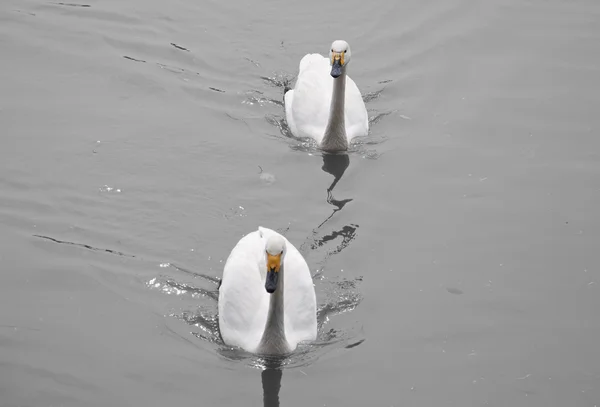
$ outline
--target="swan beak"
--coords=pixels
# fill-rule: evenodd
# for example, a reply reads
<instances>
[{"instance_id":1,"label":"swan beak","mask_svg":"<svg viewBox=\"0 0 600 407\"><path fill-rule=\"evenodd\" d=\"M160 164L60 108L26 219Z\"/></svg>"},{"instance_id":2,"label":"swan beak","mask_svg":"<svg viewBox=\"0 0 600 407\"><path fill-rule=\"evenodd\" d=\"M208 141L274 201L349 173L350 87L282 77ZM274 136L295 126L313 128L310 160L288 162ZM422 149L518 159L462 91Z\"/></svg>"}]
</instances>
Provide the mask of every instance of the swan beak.
<instances>
[{"instance_id":1,"label":"swan beak","mask_svg":"<svg viewBox=\"0 0 600 407\"><path fill-rule=\"evenodd\" d=\"M338 78L342 73L342 67L344 63L344 55L345 54L341 53L333 52L331 58L331 66L332 64L331 76L334 78Z\"/></svg>"},{"instance_id":2,"label":"swan beak","mask_svg":"<svg viewBox=\"0 0 600 407\"><path fill-rule=\"evenodd\" d=\"M272 255L267 253L267 273L266 277L265 286L266 291L270 294L274 293L277 287L277 286L281 264L281 254L277 255Z\"/></svg>"}]
</instances>

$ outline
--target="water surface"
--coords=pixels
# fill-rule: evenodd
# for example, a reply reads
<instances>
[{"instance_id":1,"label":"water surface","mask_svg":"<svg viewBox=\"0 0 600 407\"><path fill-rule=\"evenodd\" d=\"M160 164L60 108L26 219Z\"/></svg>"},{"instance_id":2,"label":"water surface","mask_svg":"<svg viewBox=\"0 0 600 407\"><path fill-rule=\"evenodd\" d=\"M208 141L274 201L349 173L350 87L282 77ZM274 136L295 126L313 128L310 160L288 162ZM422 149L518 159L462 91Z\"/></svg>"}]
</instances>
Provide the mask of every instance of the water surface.
<instances>
[{"instance_id":1,"label":"water surface","mask_svg":"<svg viewBox=\"0 0 600 407\"><path fill-rule=\"evenodd\" d=\"M404 406L594 406L600 403L600 319L600 263L596 252L600 236L599 79L600 5L596 1L416 1L255 3L248 9L239 2L88 1L80 3L5 0L0 6L0 225L0 391L3 406L44 405L84 406L192 404L197 405L338 406L361 405ZM303 252L314 275L319 305L319 339L286 360L263 360L223 346L216 330L216 283L228 254L239 238L260 225L279 230ZM309 141L290 138L284 122L283 89L293 82L301 57L311 51L325 54L332 40L347 39L354 51L349 73L366 97L372 131L343 156L323 156Z\"/></svg>"}]
</instances>

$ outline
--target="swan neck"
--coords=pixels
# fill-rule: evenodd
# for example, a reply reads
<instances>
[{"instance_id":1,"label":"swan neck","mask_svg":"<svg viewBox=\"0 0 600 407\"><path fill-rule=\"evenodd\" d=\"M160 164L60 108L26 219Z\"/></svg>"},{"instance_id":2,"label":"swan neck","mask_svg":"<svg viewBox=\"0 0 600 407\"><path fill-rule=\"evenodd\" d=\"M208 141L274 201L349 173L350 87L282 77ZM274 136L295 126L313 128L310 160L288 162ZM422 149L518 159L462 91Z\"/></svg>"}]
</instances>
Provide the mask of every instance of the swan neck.
<instances>
[{"instance_id":1,"label":"swan neck","mask_svg":"<svg viewBox=\"0 0 600 407\"><path fill-rule=\"evenodd\" d=\"M278 280L277 287L274 293L270 294L269 307L265 329L259 347L259 352L266 354L284 354L289 352L289 346L285 335L284 320L284 267L282 266L279 272L280 274Z\"/></svg>"},{"instance_id":2,"label":"swan neck","mask_svg":"<svg viewBox=\"0 0 600 407\"><path fill-rule=\"evenodd\" d=\"M346 68L344 67L341 75L337 78L333 79L333 89L328 123L325 132L324 137L321 144L321 148L326 151L344 151L348 149L348 144L345 127L345 101L346 79Z\"/></svg>"}]
</instances>

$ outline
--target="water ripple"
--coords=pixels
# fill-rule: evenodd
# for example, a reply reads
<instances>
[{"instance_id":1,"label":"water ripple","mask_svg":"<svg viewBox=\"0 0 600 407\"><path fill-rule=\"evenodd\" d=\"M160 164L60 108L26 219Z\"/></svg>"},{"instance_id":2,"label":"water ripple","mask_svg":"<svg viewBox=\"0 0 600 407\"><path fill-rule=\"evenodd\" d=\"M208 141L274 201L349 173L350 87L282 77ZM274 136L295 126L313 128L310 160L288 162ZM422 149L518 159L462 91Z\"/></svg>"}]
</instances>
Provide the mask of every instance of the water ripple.
<instances>
[{"instance_id":1,"label":"water ripple","mask_svg":"<svg viewBox=\"0 0 600 407\"><path fill-rule=\"evenodd\" d=\"M311 153L319 152L318 146L315 141L309 138L298 138L291 133L285 118L285 111L284 96L287 91L293 88L293 83L295 76L285 72L276 72L269 76L260 76L261 80L271 88L275 88L280 92L278 97L268 96L269 89L258 90L254 89L246 92L246 97L242 102L243 104L254 105L264 108L275 105L281 107L275 112L265 112L264 117L266 122L277 129L281 135L280 139L287 142L292 150ZM376 135L371 129L388 115L397 113L397 110L393 110L381 112L369 108L369 122L370 126L369 135L352 140L349 147L349 152L358 154L364 158L375 159L381 155L375 150L366 148L367 145L379 145L387 139L385 135ZM379 98L385 90L385 86L380 89L363 94L363 100L367 104ZM391 82L393 80L385 80L378 83L383 84Z\"/></svg>"},{"instance_id":2,"label":"water ripple","mask_svg":"<svg viewBox=\"0 0 600 407\"><path fill-rule=\"evenodd\" d=\"M315 286L318 291L324 293L322 301L318 304L317 313L318 334L316 341L300 344L295 352L280 361L280 367L298 367L312 363L325 353L341 347L350 348L358 346L365 338L357 338L359 331L356 327L336 328L326 329L332 318L337 315L352 311L361 303L362 297L358 291L358 286L362 281L362 276L353 279L339 278L330 279L323 275L322 270L314 275ZM193 328L190 335L213 347L215 352L229 361L242 362L251 367L263 367L266 359L262 356L255 355L226 345L221 338L218 323L218 290L204 288L193 284L178 282L174 276L158 276L147 281L146 286L152 290L156 290L165 295L187 296L193 299L203 301L197 306L175 312L171 312L168 316L184 323ZM214 284L218 284L218 278L191 271L180 267L169 264L172 269Z\"/></svg>"}]
</instances>

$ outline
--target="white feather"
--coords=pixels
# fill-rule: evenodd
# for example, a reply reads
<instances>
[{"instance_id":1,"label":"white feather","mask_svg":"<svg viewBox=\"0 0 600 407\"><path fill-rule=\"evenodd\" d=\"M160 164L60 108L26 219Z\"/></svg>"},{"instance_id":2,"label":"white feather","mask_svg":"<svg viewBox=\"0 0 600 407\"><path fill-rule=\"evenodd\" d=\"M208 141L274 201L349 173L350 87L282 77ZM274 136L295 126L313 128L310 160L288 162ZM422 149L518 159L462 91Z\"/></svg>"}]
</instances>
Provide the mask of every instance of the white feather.
<instances>
[{"instance_id":1,"label":"white feather","mask_svg":"<svg viewBox=\"0 0 600 407\"><path fill-rule=\"evenodd\" d=\"M332 78L330 60L319 54L308 54L300 60L298 77L294 89L288 91L284 96L286 119L292 134L297 137L310 137L320 144L323 139L331 114L331 104L334 88L334 80L341 80ZM361 94L356 84L350 77L346 75L344 119L345 131L348 142L355 137L367 135L369 127L367 111ZM337 43L348 44L342 41L335 41L332 47ZM348 57L345 66L350 61Z\"/></svg>"},{"instance_id":2,"label":"white feather","mask_svg":"<svg viewBox=\"0 0 600 407\"><path fill-rule=\"evenodd\" d=\"M229 255L223 271L222 283L219 289L219 328L224 341L227 345L240 347L249 352L256 352L264 333L269 309L270 295L265 289L266 267L265 249L268 238L273 235L279 235L285 241L286 253L283 259L284 275L284 318L285 336L290 350L295 349L300 341L316 340L317 331L316 310L316 297L312 279L307 263L299 252L287 239L271 229L259 227L258 231L251 232L240 240Z\"/></svg>"}]
</instances>

